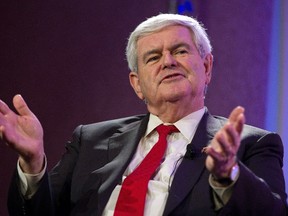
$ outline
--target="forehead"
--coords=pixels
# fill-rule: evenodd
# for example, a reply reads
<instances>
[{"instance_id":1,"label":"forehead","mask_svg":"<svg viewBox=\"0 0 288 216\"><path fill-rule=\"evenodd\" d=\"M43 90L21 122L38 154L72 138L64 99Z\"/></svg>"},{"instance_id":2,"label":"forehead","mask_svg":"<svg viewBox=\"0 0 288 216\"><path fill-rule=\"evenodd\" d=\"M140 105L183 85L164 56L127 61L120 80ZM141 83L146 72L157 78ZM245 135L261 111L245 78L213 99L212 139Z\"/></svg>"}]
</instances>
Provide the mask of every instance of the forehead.
<instances>
[{"instance_id":1,"label":"forehead","mask_svg":"<svg viewBox=\"0 0 288 216\"><path fill-rule=\"evenodd\" d=\"M188 44L194 45L193 34L187 27L176 25L172 26L169 26L162 29L161 30L154 33L149 34L145 36L140 37L137 42L137 46L138 54L142 53L143 50L147 50L153 48L159 48L175 44L184 42Z\"/></svg>"}]
</instances>

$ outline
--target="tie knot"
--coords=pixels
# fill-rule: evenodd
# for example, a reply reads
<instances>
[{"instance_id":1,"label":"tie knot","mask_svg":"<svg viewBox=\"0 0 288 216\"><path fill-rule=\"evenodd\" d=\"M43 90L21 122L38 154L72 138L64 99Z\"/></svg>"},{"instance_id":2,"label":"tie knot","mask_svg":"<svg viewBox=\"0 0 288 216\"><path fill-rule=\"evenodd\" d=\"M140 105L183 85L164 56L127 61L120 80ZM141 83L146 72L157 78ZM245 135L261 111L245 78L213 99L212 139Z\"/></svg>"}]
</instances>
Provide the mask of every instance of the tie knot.
<instances>
[{"instance_id":1,"label":"tie knot","mask_svg":"<svg viewBox=\"0 0 288 216\"><path fill-rule=\"evenodd\" d=\"M162 124L158 126L157 127L156 129L159 135L163 135L167 136L167 135L172 133L174 132L178 132L179 130L173 125L164 125Z\"/></svg>"}]
</instances>

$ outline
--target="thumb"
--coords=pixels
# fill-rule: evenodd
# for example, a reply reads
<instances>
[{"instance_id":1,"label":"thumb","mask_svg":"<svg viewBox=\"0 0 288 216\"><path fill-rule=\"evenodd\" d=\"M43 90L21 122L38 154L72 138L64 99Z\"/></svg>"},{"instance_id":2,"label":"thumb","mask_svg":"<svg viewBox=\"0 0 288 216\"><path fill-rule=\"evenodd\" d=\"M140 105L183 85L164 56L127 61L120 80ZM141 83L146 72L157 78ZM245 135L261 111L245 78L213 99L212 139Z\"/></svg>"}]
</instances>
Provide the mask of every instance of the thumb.
<instances>
[{"instance_id":1,"label":"thumb","mask_svg":"<svg viewBox=\"0 0 288 216\"><path fill-rule=\"evenodd\" d=\"M33 114L30 110L23 98L20 94L18 94L14 96L13 100L13 104L18 113L22 116L25 115L33 115Z\"/></svg>"}]
</instances>

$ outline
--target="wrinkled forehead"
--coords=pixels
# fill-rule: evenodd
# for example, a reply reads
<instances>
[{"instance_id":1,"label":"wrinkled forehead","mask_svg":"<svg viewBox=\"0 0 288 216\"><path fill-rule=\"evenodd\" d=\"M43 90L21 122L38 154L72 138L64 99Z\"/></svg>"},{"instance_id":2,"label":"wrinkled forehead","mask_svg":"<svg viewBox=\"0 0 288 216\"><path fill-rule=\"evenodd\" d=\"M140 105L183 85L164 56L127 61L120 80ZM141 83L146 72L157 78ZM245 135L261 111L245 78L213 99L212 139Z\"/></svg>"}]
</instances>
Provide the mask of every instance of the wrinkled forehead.
<instances>
[{"instance_id":1,"label":"wrinkled forehead","mask_svg":"<svg viewBox=\"0 0 288 216\"><path fill-rule=\"evenodd\" d=\"M153 50L151 49L159 50L163 48L171 49L176 46L180 47L179 46L179 44L185 44L190 47L194 47L197 49L194 38L194 34L192 33L190 29L184 26L176 25L172 25L174 26L170 26L163 28L162 28L158 31L148 34L142 36L138 38L136 45L136 49L137 55L141 55L148 50Z\"/></svg>"},{"instance_id":2,"label":"wrinkled forehead","mask_svg":"<svg viewBox=\"0 0 288 216\"><path fill-rule=\"evenodd\" d=\"M181 38L181 37L186 30L190 35L191 40L194 45L196 46L195 41L195 35L194 33L189 27L181 25L177 24L179 25L173 24L175 25L171 25L163 27L153 31L154 32L146 32L142 34L137 38L136 43L136 49L139 48L139 44L146 46L153 44L156 44L164 38L158 37L156 36L160 35L163 36L162 32L167 32L167 39L172 38L177 39L177 37ZM173 29L173 31L166 31L170 29ZM146 40L149 39L151 40Z\"/></svg>"}]
</instances>

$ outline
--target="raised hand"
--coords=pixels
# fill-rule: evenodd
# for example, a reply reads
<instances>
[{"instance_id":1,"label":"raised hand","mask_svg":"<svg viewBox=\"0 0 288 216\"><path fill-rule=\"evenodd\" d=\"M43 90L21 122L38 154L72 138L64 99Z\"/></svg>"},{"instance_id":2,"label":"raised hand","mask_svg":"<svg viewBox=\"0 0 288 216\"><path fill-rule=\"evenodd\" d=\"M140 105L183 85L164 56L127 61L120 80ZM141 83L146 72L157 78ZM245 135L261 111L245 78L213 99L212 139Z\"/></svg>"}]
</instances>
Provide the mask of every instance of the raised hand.
<instances>
[{"instance_id":1,"label":"raised hand","mask_svg":"<svg viewBox=\"0 0 288 216\"><path fill-rule=\"evenodd\" d=\"M239 106L234 109L230 114L228 122L217 132L210 145L204 150L208 154L206 161L206 167L213 175L217 179L221 179L226 178L229 176L231 169L235 164L237 162L236 157L240 144L240 138L244 123L245 123L244 108Z\"/></svg>"},{"instance_id":2,"label":"raised hand","mask_svg":"<svg viewBox=\"0 0 288 216\"><path fill-rule=\"evenodd\" d=\"M15 150L19 155L20 165L24 172L32 174L37 173L42 170L43 164L44 155L43 138L43 129L39 121L35 115L31 112L23 98L19 95L15 95L13 99L13 104L15 108L18 113L13 112L4 102L0 100L0 135L2 139L6 142L8 146Z\"/></svg>"}]
</instances>

